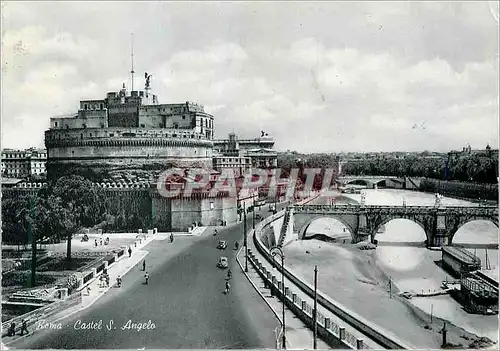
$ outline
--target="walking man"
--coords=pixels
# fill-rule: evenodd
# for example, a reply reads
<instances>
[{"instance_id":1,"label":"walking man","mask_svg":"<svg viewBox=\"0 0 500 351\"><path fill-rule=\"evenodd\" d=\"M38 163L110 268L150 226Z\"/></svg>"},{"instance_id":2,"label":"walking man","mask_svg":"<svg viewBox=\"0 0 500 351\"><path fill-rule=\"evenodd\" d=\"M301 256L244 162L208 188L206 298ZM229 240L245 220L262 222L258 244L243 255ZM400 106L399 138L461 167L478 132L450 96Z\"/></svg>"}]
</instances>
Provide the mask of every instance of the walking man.
<instances>
[{"instance_id":1,"label":"walking man","mask_svg":"<svg viewBox=\"0 0 500 351\"><path fill-rule=\"evenodd\" d=\"M24 333L25 330L26 334L29 334L29 332L27 328L27 323L25 319L23 319L22 322L21 333L21 337Z\"/></svg>"},{"instance_id":2,"label":"walking man","mask_svg":"<svg viewBox=\"0 0 500 351\"><path fill-rule=\"evenodd\" d=\"M142 270L145 271L146 265L145 259L142 264Z\"/></svg>"},{"instance_id":3,"label":"walking man","mask_svg":"<svg viewBox=\"0 0 500 351\"><path fill-rule=\"evenodd\" d=\"M12 322L9 329L8 334L8 336L14 336L15 334L15 328L16 324L13 322Z\"/></svg>"},{"instance_id":4,"label":"walking man","mask_svg":"<svg viewBox=\"0 0 500 351\"><path fill-rule=\"evenodd\" d=\"M145 276L145 282L147 286L149 279L149 275L146 271L144 278Z\"/></svg>"},{"instance_id":5,"label":"walking man","mask_svg":"<svg viewBox=\"0 0 500 351\"><path fill-rule=\"evenodd\" d=\"M128 251L129 255L129 259L131 256L132 250L130 246L129 245Z\"/></svg>"}]
</instances>

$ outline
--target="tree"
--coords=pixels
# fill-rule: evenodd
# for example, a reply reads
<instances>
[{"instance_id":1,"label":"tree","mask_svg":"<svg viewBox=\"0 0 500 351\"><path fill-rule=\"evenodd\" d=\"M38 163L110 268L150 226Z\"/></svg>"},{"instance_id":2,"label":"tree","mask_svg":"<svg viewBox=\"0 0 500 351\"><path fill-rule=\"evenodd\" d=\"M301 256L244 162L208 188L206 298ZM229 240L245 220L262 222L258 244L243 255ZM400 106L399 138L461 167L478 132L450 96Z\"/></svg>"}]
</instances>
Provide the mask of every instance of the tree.
<instances>
[{"instance_id":1,"label":"tree","mask_svg":"<svg viewBox=\"0 0 500 351\"><path fill-rule=\"evenodd\" d=\"M93 226L101 222L105 219L105 204L102 189L95 186L91 181L80 176L65 176L58 179L47 188L44 196L45 200L44 205L50 212L44 218L44 231L53 229L57 231L67 238L67 259L71 261L71 242L73 234L82 227L88 227ZM55 220L54 224L47 223L48 219Z\"/></svg>"},{"instance_id":2,"label":"tree","mask_svg":"<svg viewBox=\"0 0 500 351\"><path fill-rule=\"evenodd\" d=\"M9 194L2 199L2 241L9 243L20 245L26 245L28 242L28 232L27 234L28 222L30 220L29 211L29 204L27 195L23 194L19 196L11 195Z\"/></svg>"}]
</instances>

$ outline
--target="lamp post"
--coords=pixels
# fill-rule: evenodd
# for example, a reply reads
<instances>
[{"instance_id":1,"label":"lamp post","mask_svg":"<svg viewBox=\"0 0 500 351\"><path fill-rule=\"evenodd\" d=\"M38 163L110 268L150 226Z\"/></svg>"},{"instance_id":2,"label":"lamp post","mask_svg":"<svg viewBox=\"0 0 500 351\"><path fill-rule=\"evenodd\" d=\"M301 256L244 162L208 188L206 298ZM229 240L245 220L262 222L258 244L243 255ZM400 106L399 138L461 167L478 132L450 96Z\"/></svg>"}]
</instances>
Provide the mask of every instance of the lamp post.
<instances>
[{"instance_id":1,"label":"lamp post","mask_svg":"<svg viewBox=\"0 0 500 351\"><path fill-rule=\"evenodd\" d=\"M252 206L253 211L252 212L253 214L252 229L255 230L255 198L253 195L253 208Z\"/></svg>"},{"instance_id":2,"label":"lamp post","mask_svg":"<svg viewBox=\"0 0 500 351\"><path fill-rule=\"evenodd\" d=\"M314 317L314 321L313 340L313 349L316 350L317 348L317 278L318 274L317 265L315 265L314 274L314 309L313 313Z\"/></svg>"},{"instance_id":3,"label":"lamp post","mask_svg":"<svg viewBox=\"0 0 500 351\"><path fill-rule=\"evenodd\" d=\"M273 247L270 251L273 257L277 255L280 256L281 260L282 290L283 297L282 302L282 318L283 324L282 343L282 348L286 350L286 341L285 328L286 324L285 323L285 294L284 273L284 261L285 257L283 252L281 248L276 246L277 247Z\"/></svg>"},{"instance_id":4,"label":"lamp post","mask_svg":"<svg viewBox=\"0 0 500 351\"><path fill-rule=\"evenodd\" d=\"M36 283L36 266L37 258L36 235L33 230L33 226L32 221L34 221L35 215L35 200L33 195L30 195L28 201L29 201L30 217L28 224L28 236L31 241L32 249L31 271L31 275L30 286L34 287Z\"/></svg>"},{"instance_id":5,"label":"lamp post","mask_svg":"<svg viewBox=\"0 0 500 351\"><path fill-rule=\"evenodd\" d=\"M245 257L245 272L248 272L248 264L247 255L248 251L247 244L247 221L246 206L244 202L243 206L244 218L244 228L243 232L244 236Z\"/></svg>"}]
</instances>

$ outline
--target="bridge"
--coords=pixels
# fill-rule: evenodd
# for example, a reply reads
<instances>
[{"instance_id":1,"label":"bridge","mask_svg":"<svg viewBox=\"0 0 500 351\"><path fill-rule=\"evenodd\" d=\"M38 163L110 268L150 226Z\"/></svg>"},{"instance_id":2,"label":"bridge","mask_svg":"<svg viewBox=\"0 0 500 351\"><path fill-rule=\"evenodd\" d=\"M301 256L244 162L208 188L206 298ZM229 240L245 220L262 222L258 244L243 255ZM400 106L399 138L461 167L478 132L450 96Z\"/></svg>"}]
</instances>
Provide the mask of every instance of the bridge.
<instances>
[{"instance_id":1,"label":"bridge","mask_svg":"<svg viewBox=\"0 0 500 351\"><path fill-rule=\"evenodd\" d=\"M436 247L452 244L453 238L460 227L473 220L487 220L493 222L498 228L498 206L461 206L457 207L431 206L388 206L340 204L338 205L303 205L289 206L285 213L285 220L280 241L292 231L298 233L299 239L303 239L310 224L315 220L321 218L332 218L339 221L348 228L352 236L352 242L355 243L370 239L373 243L379 229L388 222L394 219L408 219L420 225L426 234L426 245Z\"/></svg>"},{"instance_id":2,"label":"bridge","mask_svg":"<svg viewBox=\"0 0 500 351\"><path fill-rule=\"evenodd\" d=\"M393 184L401 184L401 188L405 182L405 177L387 176L365 176L361 175L359 176L343 176L338 178L338 182L344 185L356 182L364 182L368 187L374 188L378 184L382 182L388 182ZM393 186L396 187L398 186Z\"/></svg>"}]
</instances>

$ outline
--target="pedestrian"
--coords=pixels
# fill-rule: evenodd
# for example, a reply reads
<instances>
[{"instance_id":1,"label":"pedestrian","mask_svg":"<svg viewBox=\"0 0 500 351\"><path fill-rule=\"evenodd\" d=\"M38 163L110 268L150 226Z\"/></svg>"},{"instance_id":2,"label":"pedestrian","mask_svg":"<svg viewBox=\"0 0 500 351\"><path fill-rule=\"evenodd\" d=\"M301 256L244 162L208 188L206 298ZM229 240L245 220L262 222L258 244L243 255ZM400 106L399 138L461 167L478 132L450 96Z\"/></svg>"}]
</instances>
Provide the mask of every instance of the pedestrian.
<instances>
[{"instance_id":1,"label":"pedestrian","mask_svg":"<svg viewBox=\"0 0 500 351\"><path fill-rule=\"evenodd\" d=\"M131 256L132 250L130 246L129 245L128 251L129 255L129 259Z\"/></svg>"},{"instance_id":2,"label":"pedestrian","mask_svg":"<svg viewBox=\"0 0 500 351\"><path fill-rule=\"evenodd\" d=\"M15 334L15 326L16 326L15 322L12 322L10 325L10 327L8 332L8 336L14 336Z\"/></svg>"},{"instance_id":3,"label":"pedestrian","mask_svg":"<svg viewBox=\"0 0 500 351\"><path fill-rule=\"evenodd\" d=\"M95 239L95 247L99 246L98 245L97 239Z\"/></svg>"},{"instance_id":4,"label":"pedestrian","mask_svg":"<svg viewBox=\"0 0 500 351\"><path fill-rule=\"evenodd\" d=\"M29 333L29 332L27 328L27 322L24 318L22 321L21 333L21 337L24 333L25 330L28 335Z\"/></svg>"},{"instance_id":5,"label":"pedestrian","mask_svg":"<svg viewBox=\"0 0 500 351\"><path fill-rule=\"evenodd\" d=\"M148 272L146 272L144 278L145 276L145 284L147 285L148 284L149 276Z\"/></svg>"},{"instance_id":6,"label":"pedestrian","mask_svg":"<svg viewBox=\"0 0 500 351\"><path fill-rule=\"evenodd\" d=\"M103 241L101 237L100 242L101 247L103 245Z\"/></svg>"},{"instance_id":7,"label":"pedestrian","mask_svg":"<svg viewBox=\"0 0 500 351\"><path fill-rule=\"evenodd\" d=\"M110 278L108 274L106 274L105 278L106 282L106 286L109 287Z\"/></svg>"},{"instance_id":8,"label":"pedestrian","mask_svg":"<svg viewBox=\"0 0 500 351\"><path fill-rule=\"evenodd\" d=\"M142 266L142 270L145 271L146 265L146 263L144 259Z\"/></svg>"},{"instance_id":9,"label":"pedestrian","mask_svg":"<svg viewBox=\"0 0 500 351\"><path fill-rule=\"evenodd\" d=\"M87 295L90 296L91 290L90 286L91 285L87 286Z\"/></svg>"}]
</instances>

